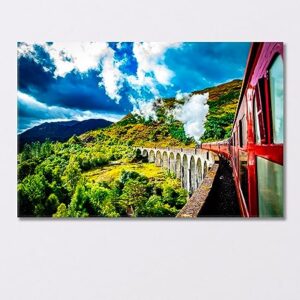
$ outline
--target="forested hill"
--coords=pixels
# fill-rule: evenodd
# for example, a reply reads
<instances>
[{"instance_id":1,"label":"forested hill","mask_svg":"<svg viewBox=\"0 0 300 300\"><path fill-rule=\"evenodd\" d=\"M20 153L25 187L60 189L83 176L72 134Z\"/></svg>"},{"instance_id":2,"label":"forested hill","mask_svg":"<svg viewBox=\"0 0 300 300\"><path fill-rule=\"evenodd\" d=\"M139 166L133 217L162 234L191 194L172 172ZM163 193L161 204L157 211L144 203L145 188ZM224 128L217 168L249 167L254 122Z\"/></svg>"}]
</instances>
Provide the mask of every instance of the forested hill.
<instances>
[{"instance_id":1,"label":"forested hill","mask_svg":"<svg viewBox=\"0 0 300 300\"><path fill-rule=\"evenodd\" d=\"M203 142L208 141L212 141L221 140L230 136L231 131L237 106L239 99L240 92L242 84L242 80L233 80L233 81L200 91L195 93L200 93L209 92L209 98L208 102L209 108L209 112L205 126L205 132L201 139Z\"/></svg>"},{"instance_id":2,"label":"forested hill","mask_svg":"<svg viewBox=\"0 0 300 300\"><path fill-rule=\"evenodd\" d=\"M185 134L183 123L175 119L170 115L170 111L175 107L185 103L172 97L167 99L160 99L155 102L154 107L157 118L154 122L151 118L147 120L141 116L130 114L124 117L122 120L103 130L98 130L87 132L80 137L84 141L101 141L109 139L119 143L125 143L128 145L150 147L194 147L195 143L194 139L189 137ZM193 92L192 94L201 94L209 92L209 100L208 98L209 111L205 125L205 132L201 140L202 142L209 141L221 140L230 136L231 131L242 82L241 80L233 80L233 81L213 87Z\"/></svg>"},{"instance_id":3,"label":"forested hill","mask_svg":"<svg viewBox=\"0 0 300 300\"><path fill-rule=\"evenodd\" d=\"M59 141L63 142L68 140L71 136L75 135L79 135L87 131L88 131L100 128L104 128L112 124L112 122L102 119L88 119L90 120L78 121L73 120L71 121L51 122L51 123L46 122L40 125L34 127L18 135L18 141L19 149L22 149L25 143L31 143L36 141L43 142L47 139L54 141Z\"/></svg>"}]
</instances>

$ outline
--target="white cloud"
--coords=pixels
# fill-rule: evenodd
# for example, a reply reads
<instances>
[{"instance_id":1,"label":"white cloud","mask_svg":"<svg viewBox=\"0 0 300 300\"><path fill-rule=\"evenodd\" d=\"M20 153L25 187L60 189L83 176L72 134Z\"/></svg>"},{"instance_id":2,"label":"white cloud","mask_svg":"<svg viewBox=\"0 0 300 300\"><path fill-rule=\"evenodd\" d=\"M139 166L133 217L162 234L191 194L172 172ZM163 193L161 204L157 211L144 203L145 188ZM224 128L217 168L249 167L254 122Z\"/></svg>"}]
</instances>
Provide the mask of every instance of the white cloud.
<instances>
[{"instance_id":1,"label":"white cloud","mask_svg":"<svg viewBox=\"0 0 300 300\"><path fill-rule=\"evenodd\" d=\"M67 43L57 42L53 43L46 43L40 44L49 55L55 66L54 77L64 77L69 73L75 70L81 73L84 73L90 70L102 70L99 76L101 79L99 86L103 86L107 95L118 103L121 98L119 92L123 85L124 80L124 76L119 68L123 61L117 62L114 57L114 50L109 47L108 43L97 42L77 43L71 42ZM20 43L18 49L18 57L22 56L26 56L34 59L36 63L41 63L39 60L33 44ZM43 67L45 71L49 71L44 67Z\"/></svg>"},{"instance_id":2,"label":"white cloud","mask_svg":"<svg viewBox=\"0 0 300 300\"><path fill-rule=\"evenodd\" d=\"M43 44L44 49L48 52L56 67L54 75L64 77L65 75L73 70L77 70L81 73L84 73L91 69L98 69L99 65L100 59L104 57L110 49L107 43L98 42L78 43L71 43L73 42L65 43L59 42L55 42L51 44Z\"/></svg>"},{"instance_id":3,"label":"white cloud","mask_svg":"<svg viewBox=\"0 0 300 300\"><path fill-rule=\"evenodd\" d=\"M174 73L165 66L161 65L156 65L153 70L156 80L161 84L165 85L169 85L170 83L171 78L174 76Z\"/></svg>"},{"instance_id":4,"label":"white cloud","mask_svg":"<svg viewBox=\"0 0 300 300\"><path fill-rule=\"evenodd\" d=\"M100 60L102 58L108 53L110 48L107 43L97 42L78 43L72 42L65 43L61 42L56 42L52 43L31 44L23 43L19 43L18 48L18 57L23 56L29 57L34 60L38 63L42 63L38 59L38 55L34 49L34 45L38 45L42 47L48 53L54 64L56 68L54 73L54 77L64 77L68 73L74 70L76 70L82 73L86 72L91 69L98 69Z\"/></svg>"},{"instance_id":5,"label":"white cloud","mask_svg":"<svg viewBox=\"0 0 300 300\"><path fill-rule=\"evenodd\" d=\"M109 49L106 56L104 58L102 62L102 71L100 75L101 78L102 76L102 82L99 83L99 86L104 86L107 95L112 99L116 100L118 104L121 98L119 92L123 85L124 80L124 76L122 72L121 72L119 68L122 63L123 62L117 62L114 58L114 51L111 49Z\"/></svg>"},{"instance_id":6,"label":"white cloud","mask_svg":"<svg viewBox=\"0 0 300 300\"><path fill-rule=\"evenodd\" d=\"M118 50L122 49L122 42L118 42L116 46Z\"/></svg>"},{"instance_id":7,"label":"white cloud","mask_svg":"<svg viewBox=\"0 0 300 300\"><path fill-rule=\"evenodd\" d=\"M35 59L35 52L34 48L32 44L23 43L19 43L17 50L17 54L19 59L22 56L31 57L29 58Z\"/></svg>"},{"instance_id":8,"label":"white cloud","mask_svg":"<svg viewBox=\"0 0 300 300\"><path fill-rule=\"evenodd\" d=\"M75 70L80 73L84 73L90 70L98 70L100 79L99 86L103 86L107 95L118 104L121 99L120 91L125 81L126 80L141 98L145 89L154 99L160 97L159 91L156 86L159 84L165 86L171 85L171 80L174 74L164 63L164 54L168 49L180 47L181 43L141 42L136 42L133 46L133 53L137 61L137 75L126 76L120 70L120 66L124 63L126 58L122 61L117 61L115 57L115 51L109 47L108 43L97 42L79 43L70 42L66 43L61 42L47 43L39 44L49 55L55 66L54 77L64 77L69 73ZM35 52L34 44L20 43L18 47L18 57L25 56L32 58L38 63L43 64L39 60L38 53ZM123 46L119 42L116 47L119 49ZM46 72L51 71L44 66L43 67Z\"/></svg>"},{"instance_id":9,"label":"white cloud","mask_svg":"<svg viewBox=\"0 0 300 300\"><path fill-rule=\"evenodd\" d=\"M205 131L204 125L205 123L209 108L207 101L209 97L209 93L192 95L186 94L187 93L181 94L177 94L176 99L185 100L185 102L183 105L179 105L173 110L173 114L174 118L182 122L184 125L185 132L187 136L193 137L198 142L200 138L201 138Z\"/></svg>"},{"instance_id":10,"label":"white cloud","mask_svg":"<svg viewBox=\"0 0 300 300\"><path fill-rule=\"evenodd\" d=\"M156 87L156 83L161 84L166 86L171 84L171 80L174 74L164 63L164 55L167 50L171 48L178 48L180 45L180 43L172 43L150 42L135 42L133 48L133 52L138 64L137 71L137 76L129 76L128 81L139 93L143 87L148 88L151 93L156 97L158 97L159 93Z\"/></svg>"}]
</instances>

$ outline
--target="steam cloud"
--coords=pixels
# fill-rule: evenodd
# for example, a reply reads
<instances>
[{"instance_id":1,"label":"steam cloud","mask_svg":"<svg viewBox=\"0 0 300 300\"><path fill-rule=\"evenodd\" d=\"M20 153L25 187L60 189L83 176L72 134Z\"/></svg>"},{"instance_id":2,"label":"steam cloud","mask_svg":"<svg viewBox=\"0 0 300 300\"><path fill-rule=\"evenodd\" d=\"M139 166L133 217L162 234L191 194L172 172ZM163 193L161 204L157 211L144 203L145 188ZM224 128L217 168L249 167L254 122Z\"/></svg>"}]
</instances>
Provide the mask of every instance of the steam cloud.
<instances>
[{"instance_id":1,"label":"steam cloud","mask_svg":"<svg viewBox=\"0 0 300 300\"><path fill-rule=\"evenodd\" d=\"M133 114L139 115L143 117L147 120L151 119L150 118L155 121L157 120L156 112L155 111L154 106L154 102L150 102L139 100L135 102L135 103L133 111Z\"/></svg>"},{"instance_id":2,"label":"steam cloud","mask_svg":"<svg viewBox=\"0 0 300 300\"><path fill-rule=\"evenodd\" d=\"M178 105L173 111L174 118L180 121L184 124L184 129L187 136L194 138L197 143L200 139L205 131L204 125L206 121L206 117L208 113L209 109L207 102L210 93L191 95L186 93L182 94L181 93L176 96L176 100L183 100L186 102L182 105Z\"/></svg>"},{"instance_id":3,"label":"steam cloud","mask_svg":"<svg viewBox=\"0 0 300 300\"><path fill-rule=\"evenodd\" d=\"M192 95L188 93L177 93L176 100L183 100L185 104L178 104L173 110L170 114L177 120L183 123L185 132L187 136L194 138L197 143L203 135L205 131L204 125L206 121L206 117L208 113L209 109L207 102L209 97L209 93L201 94L196 94ZM143 101L139 99L137 100L131 97L130 101L134 105L133 114L136 114L142 116L147 120L151 119L155 121L157 120L157 118L154 106L154 101ZM156 105L160 105L157 102Z\"/></svg>"}]
</instances>

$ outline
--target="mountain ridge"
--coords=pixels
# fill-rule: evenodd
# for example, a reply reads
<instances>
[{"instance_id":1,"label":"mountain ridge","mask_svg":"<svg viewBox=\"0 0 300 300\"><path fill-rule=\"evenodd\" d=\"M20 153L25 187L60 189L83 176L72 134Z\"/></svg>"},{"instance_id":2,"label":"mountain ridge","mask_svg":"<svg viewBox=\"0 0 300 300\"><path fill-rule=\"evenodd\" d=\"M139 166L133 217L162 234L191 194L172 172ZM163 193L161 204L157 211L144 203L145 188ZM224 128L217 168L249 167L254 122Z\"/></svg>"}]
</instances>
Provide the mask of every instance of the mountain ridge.
<instances>
[{"instance_id":1,"label":"mountain ridge","mask_svg":"<svg viewBox=\"0 0 300 300\"><path fill-rule=\"evenodd\" d=\"M91 130L95 130L100 128L104 128L114 123L104 119L90 119L81 121L73 120L67 121L49 122L45 122L39 125L33 127L19 134L18 135L18 146L20 150L27 143L37 142L35 141L44 142L47 138L51 141L57 141L64 142L74 135L79 135L83 133Z\"/></svg>"}]
</instances>

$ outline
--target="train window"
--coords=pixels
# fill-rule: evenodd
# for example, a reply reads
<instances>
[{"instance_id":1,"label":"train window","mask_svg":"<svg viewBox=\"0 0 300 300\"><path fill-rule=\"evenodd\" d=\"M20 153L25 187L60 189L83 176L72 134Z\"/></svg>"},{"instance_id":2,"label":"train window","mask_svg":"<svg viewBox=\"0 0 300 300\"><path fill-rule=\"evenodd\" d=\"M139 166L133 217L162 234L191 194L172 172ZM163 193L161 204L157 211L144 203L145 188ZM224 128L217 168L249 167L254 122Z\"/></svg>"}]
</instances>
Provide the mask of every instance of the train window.
<instances>
[{"instance_id":1,"label":"train window","mask_svg":"<svg viewBox=\"0 0 300 300\"><path fill-rule=\"evenodd\" d=\"M247 152L240 150L239 151L239 176L241 189L247 206L248 206L248 174L247 161L248 159Z\"/></svg>"},{"instance_id":2,"label":"train window","mask_svg":"<svg viewBox=\"0 0 300 300\"><path fill-rule=\"evenodd\" d=\"M273 138L273 142L277 144L283 143L283 124L284 110L283 99L284 95L283 88L283 61L281 56L279 54L275 60L272 65L269 71L270 92L271 100L272 118Z\"/></svg>"},{"instance_id":3,"label":"train window","mask_svg":"<svg viewBox=\"0 0 300 300\"><path fill-rule=\"evenodd\" d=\"M239 132L239 143L240 147L244 147L246 144L246 120L244 115L241 120L239 122L239 128L238 126Z\"/></svg>"},{"instance_id":4,"label":"train window","mask_svg":"<svg viewBox=\"0 0 300 300\"><path fill-rule=\"evenodd\" d=\"M239 124L238 131L239 135L238 133L239 141L239 146L242 147L243 147L243 133L242 126L242 122L240 119Z\"/></svg>"},{"instance_id":5,"label":"train window","mask_svg":"<svg viewBox=\"0 0 300 300\"><path fill-rule=\"evenodd\" d=\"M258 193L258 198L259 216L264 217L283 217L283 166L272 162L260 157L257 157L257 171Z\"/></svg>"},{"instance_id":6,"label":"train window","mask_svg":"<svg viewBox=\"0 0 300 300\"><path fill-rule=\"evenodd\" d=\"M261 142L260 131L259 123L258 118L257 105L256 101L257 102L256 98L254 98L254 118L255 134L255 139L256 143L260 143Z\"/></svg>"},{"instance_id":7,"label":"train window","mask_svg":"<svg viewBox=\"0 0 300 300\"><path fill-rule=\"evenodd\" d=\"M257 127L257 132L259 135L259 139L260 140L256 139L256 143L260 143L264 144L267 143L266 126L265 120L266 112L266 107L265 86L265 78L260 78L256 87L255 94L254 104L256 105L256 114L255 118L257 118L257 124L256 129Z\"/></svg>"},{"instance_id":8,"label":"train window","mask_svg":"<svg viewBox=\"0 0 300 300\"><path fill-rule=\"evenodd\" d=\"M239 145L238 144L238 126L235 132L235 146Z\"/></svg>"}]
</instances>

